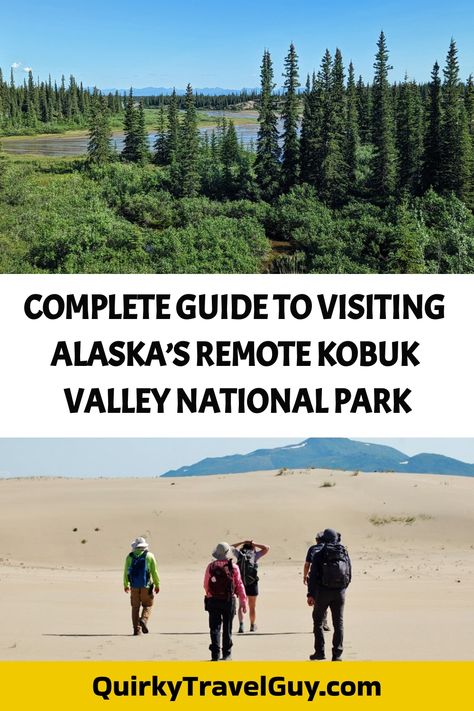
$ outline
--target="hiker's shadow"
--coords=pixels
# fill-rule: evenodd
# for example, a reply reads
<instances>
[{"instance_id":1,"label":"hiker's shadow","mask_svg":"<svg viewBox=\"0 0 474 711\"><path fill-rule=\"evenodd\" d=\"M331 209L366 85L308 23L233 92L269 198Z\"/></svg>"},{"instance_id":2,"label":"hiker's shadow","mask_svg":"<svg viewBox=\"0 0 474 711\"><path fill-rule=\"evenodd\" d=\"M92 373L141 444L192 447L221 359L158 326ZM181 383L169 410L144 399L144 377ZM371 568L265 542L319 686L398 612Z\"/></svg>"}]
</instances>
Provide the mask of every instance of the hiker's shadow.
<instances>
[{"instance_id":1,"label":"hiker's shadow","mask_svg":"<svg viewBox=\"0 0 474 711\"><path fill-rule=\"evenodd\" d=\"M206 632L159 632L156 634L164 634L169 635L175 637L183 637L197 635L205 635L209 638L209 630L204 631Z\"/></svg>"},{"instance_id":2,"label":"hiker's shadow","mask_svg":"<svg viewBox=\"0 0 474 711\"><path fill-rule=\"evenodd\" d=\"M131 636L130 634L104 633L105 634L96 633L92 634L88 633L45 633L41 636L52 637L64 637L79 638L102 637L126 637Z\"/></svg>"},{"instance_id":3,"label":"hiker's shadow","mask_svg":"<svg viewBox=\"0 0 474 711\"><path fill-rule=\"evenodd\" d=\"M302 635L313 634L309 632L287 631L279 631L277 632L265 632L233 633L233 638L241 639L242 638L250 638L264 636L277 636L298 635ZM204 632L159 632L156 634L174 636L197 635L209 635L209 630Z\"/></svg>"},{"instance_id":4,"label":"hiker's shadow","mask_svg":"<svg viewBox=\"0 0 474 711\"><path fill-rule=\"evenodd\" d=\"M126 633L52 633L45 633L41 636L48 637L88 638L129 637L133 635ZM235 635L238 639L268 636L306 635L311 633L306 632L290 631L280 631L276 632L259 632L245 633L241 634L237 633ZM209 636L209 630L204 631L162 631L151 633L152 635L171 636Z\"/></svg>"}]
</instances>

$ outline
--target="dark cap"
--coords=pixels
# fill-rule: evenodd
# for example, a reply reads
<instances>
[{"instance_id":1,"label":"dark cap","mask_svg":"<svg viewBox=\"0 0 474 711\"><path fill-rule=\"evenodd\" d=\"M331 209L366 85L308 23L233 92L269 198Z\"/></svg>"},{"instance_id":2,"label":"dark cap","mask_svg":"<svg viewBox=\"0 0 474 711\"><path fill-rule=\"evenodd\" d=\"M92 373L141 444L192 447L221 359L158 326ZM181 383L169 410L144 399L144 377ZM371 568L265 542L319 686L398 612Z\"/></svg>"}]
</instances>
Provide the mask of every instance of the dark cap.
<instances>
[{"instance_id":1,"label":"dark cap","mask_svg":"<svg viewBox=\"0 0 474 711\"><path fill-rule=\"evenodd\" d=\"M339 541L340 539L340 535L337 531L333 529L328 528L326 529L325 529L322 536L322 540L326 543L335 543Z\"/></svg>"}]
</instances>

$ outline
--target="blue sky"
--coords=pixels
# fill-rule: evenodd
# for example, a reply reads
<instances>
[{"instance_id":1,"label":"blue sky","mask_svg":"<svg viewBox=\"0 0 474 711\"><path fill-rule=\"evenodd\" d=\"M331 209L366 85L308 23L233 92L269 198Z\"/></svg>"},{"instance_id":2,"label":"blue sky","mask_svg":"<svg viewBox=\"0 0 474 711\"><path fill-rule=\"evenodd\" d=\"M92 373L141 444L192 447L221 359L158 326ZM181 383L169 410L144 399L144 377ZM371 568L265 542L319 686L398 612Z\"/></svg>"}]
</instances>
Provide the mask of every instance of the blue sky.
<instances>
[{"instance_id":1,"label":"blue sky","mask_svg":"<svg viewBox=\"0 0 474 711\"><path fill-rule=\"evenodd\" d=\"M287 439L242 438L184 439L0 439L0 477L21 476L75 476L79 477L118 476L157 476L168 470L191 464L204 458L249 452L261 448L271 448L300 442L305 438ZM474 439L419 439L415 438L397 439L373 439L363 438L362 441L379 443L394 447L409 455L425 452L441 454L474 463Z\"/></svg>"},{"instance_id":2,"label":"blue sky","mask_svg":"<svg viewBox=\"0 0 474 711\"><path fill-rule=\"evenodd\" d=\"M463 78L474 70L474 44L472 40L474 5L471 0L457 0L451 3L438 0L341 0L334 2L315 0L242 0L236 3L208 0L197 2L186 0L144 2L138 3L127 0L89 0L73 3L56 0L23 0L21 7L3 0L1 4L0 65L6 72L16 63L15 79L22 81L27 67L41 77L73 74L86 85L109 87L175 86L182 89L189 80L195 87L214 86L233 88L258 85L260 59L264 48L268 47L274 59L276 75L279 80L289 43L294 41L299 55L302 74L317 68L325 48L341 47L346 64L352 59L357 72L370 79L378 34L382 28L388 37L393 80L403 78L405 71L416 80L426 80L436 59L443 65L451 35L456 39L459 48Z\"/></svg>"}]
</instances>

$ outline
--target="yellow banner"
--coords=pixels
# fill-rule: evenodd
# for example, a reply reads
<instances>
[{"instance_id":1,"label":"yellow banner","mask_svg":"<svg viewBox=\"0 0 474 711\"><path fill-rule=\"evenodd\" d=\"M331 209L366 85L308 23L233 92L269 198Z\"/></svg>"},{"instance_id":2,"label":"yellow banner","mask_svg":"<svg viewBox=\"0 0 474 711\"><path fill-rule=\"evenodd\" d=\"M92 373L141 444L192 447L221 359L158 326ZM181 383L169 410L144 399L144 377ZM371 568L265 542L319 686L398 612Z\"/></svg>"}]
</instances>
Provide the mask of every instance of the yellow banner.
<instances>
[{"instance_id":1,"label":"yellow banner","mask_svg":"<svg viewBox=\"0 0 474 711\"><path fill-rule=\"evenodd\" d=\"M470 682L474 672L474 662L350 662L336 663L314 662L234 662L226 663L162 662L2 662L0 666L2 707L11 711L39 709L78 711L101 708L108 711L115 708L140 709L193 709L214 708L285 709L308 708L308 704L317 704L320 709L328 708L405 710L422 708L437 709L464 709L471 700Z\"/></svg>"}]
</instances>

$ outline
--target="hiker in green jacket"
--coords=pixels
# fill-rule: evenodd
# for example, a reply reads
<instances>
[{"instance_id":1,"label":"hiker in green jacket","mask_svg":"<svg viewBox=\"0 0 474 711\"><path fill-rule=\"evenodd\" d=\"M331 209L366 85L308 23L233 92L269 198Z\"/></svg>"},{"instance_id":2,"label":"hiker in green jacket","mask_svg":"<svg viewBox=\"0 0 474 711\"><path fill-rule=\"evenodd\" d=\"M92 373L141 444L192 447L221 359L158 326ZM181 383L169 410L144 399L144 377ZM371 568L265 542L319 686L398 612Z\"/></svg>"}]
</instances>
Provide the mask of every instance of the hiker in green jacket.
<instances>
[{"instance_id":1,"label":"hiker in green jacket","mask_svg":"<svg viewBox=\"0 0 474 711\"><path fill-rule=\"evenodd\" d=\"M130 592L132 615L133 634L136 636L142 633L148 634L148 622L154 600L154 594L159 594L160 586L155 557L148 549L148 542L142 537L138 537L131 544L131 551L127 556L125 561L123 582L125 594Z\"/></svg>"}]
</instances>

